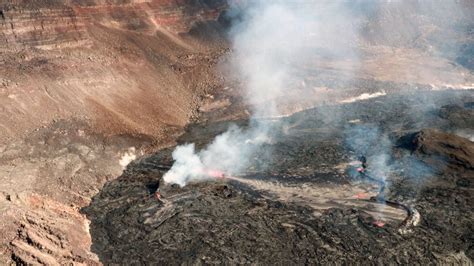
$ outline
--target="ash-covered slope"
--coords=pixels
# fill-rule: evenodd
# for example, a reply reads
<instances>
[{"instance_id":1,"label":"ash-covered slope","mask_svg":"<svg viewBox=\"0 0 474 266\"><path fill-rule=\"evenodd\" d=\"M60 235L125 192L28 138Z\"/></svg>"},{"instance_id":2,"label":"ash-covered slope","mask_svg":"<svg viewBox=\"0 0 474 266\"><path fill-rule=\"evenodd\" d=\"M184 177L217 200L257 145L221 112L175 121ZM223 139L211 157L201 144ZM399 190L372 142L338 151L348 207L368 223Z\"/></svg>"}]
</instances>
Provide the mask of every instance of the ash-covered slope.
<instances>
[{"instance_id":1,"label":"ash-covered slope","mask_svg":"<svg viewBox=\"0 0 474 266\"><path fill-rule=\"evenodd\" d=\"M101 130L110 133L130 132L150 135L160 138L164 126L184 126L198 105L197 95L215 86L210 72L205 68L196 68L212 62L223 43L215 43L213 39L205 43L189 38L180 38L179 34L186 35L197 22L215 21L226 4L219 1L202 2L148 1L12 1L0 5L0 48L2 55L0 74L2 78L0 100L4 109L1 115L1 127L5 129L0 135L2 141L9 137L18 137L36 128L47 125L53 120L77 118L91 121ZM208 47L215 47L212 52Z\"/></svg>"}]
</instances>

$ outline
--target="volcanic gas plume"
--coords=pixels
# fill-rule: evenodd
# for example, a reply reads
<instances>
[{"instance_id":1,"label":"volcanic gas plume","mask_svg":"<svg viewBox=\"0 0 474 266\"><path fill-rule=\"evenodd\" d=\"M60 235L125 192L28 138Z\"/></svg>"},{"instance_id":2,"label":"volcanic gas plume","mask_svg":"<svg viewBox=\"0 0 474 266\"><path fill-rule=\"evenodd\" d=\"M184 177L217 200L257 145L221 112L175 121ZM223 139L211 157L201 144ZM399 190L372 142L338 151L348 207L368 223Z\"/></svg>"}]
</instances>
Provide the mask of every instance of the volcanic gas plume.
<instances>
[{"instance_id":1,"label":"volcanic gas plume","mask_svg":"<svg viewBox=\"0 0 474 266\"><path fill-rule=\"evenodd\" d=\"M210 178L221 177L222 173L234 175L240 173L245 167L251 158L254 151L263 143L268 142L268 138L264 130L257 127L243 130L235 126L231 126L228 131L216 137L212 143L208 145L206 149L196 153L194 144L187 144L176 148L172 155L175 162L170 171L165 174L163 178L166 183L174 183L183 186L190 181L202 180Z\"/></svg>"},{"instance_id":2,"label":"volcanic gas plume","mask_svg":"<svg viewBox=\"0 0 474 266\"><path fill-rule=\"evenodd\" d=\"M343 1L324 1L318 2L296 1L256 1L251 3L235 4L228 14L233 23L230 33L232 44L231 67L237 74L243 88L243 97L250 111L251 124L249 128L241 129L233 127L218 137L201 151L195 151L195 146L191 144L177 147L172 157L176 162L163 179L169 183L175 183L183 186L189 181L209 178L208 171L214 170L233 175L238 174L245 170L259 146L273 139L274 124L261 122L263 118L281 117L288 114L288 110L301 110L312 105L306 103L308 99L321 97L314 88L306 86L305 80L320 73L302 72L301 68L308 64L319 65L325 70L324 64L328 59L332 61L330 68L344 68L344 73L340 78L347 86L351 86L354 74L365 71L362 57L366 52L361 44L381 39L390 32L400 35L411 34L385 24L379 25L384 28L377 34L369 36L361 33L371 27L361 14L368 10L360 10L360 4ZM347 141L350 145L356 135L371 146L376 142L378 151L369 157L370 163L382 180L390 170L387 163L390 144L387 136L379 135L377 125L370 125L366 128L361 127L355 128L347 127ZM463 14L459 4L453 0L433 3L418 3L418 12L427 14L429 19L435 21L437 17L443 17L438 8L449 8L461 17ZM337 101L343 104L372 98L386 96L386 91L366 93ZM387 5L405 12L412 12L407 6L388 1ZM336 123L344 119L336 114L326 113L325 119ZM451 27L455 23L445 20L437 19L438 27ZM403 21L394 19L393 24L403 27ZM451 44L452 53L458 48ZM354 151L364 153L358 146ZM374 6L374 14L379 13ZM368 0L367 8L371 6Z\"/></svg>"},{"instance_id":3,"label":"volcanic gas plume","mask_svg":"<svg viewBox=\"0 0 474 266\"><path fill-rule=\"evenodd\" d=\"M241 173L247 166L249 161L261 144L268 143L272 138L273 123L261 122L261 118L281 117L282 110L290 104L303 100L310 92L304 89L297 91L297 95L290 102L287 98L288 90L295 81L293 74L297 65L310 54L315 51L309 48L308 43L321 47L325 47L331 44L331 54L335 56L343 55L353 58L357 55L354 49L350 44L355 42L356 38L347 7L342 2L320 5L314 9L307 6L281 1L273 2L259 1L244 9L230 31L233 45L233 50L231 62L233 68L242 81L244 89L244 98L251 111L251 124L249 128L243 129L232 127L226 132L219 136L202 151L196 152L194 144L179 145L173 153L175 163L169 172L165 174L164 179L166 183L175 183L183 186L188 182L194 180L202 180L210 177L207 171L218 171L233 175ZM242 7L234 6L235 10Z\"/></svg>"}]
</instances>

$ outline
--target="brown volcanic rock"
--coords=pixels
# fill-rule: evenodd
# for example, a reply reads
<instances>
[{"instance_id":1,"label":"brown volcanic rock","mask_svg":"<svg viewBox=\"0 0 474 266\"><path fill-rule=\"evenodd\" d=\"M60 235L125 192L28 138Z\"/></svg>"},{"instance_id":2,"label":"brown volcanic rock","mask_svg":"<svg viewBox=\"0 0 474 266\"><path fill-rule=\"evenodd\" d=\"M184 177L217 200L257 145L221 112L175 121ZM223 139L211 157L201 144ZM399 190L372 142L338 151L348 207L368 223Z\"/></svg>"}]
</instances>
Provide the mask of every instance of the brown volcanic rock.
<instances>
[{"instance_id":1,"label":"brown volcanic rock","mask_svg":"<svg viewBox=\"0 0 474 266\"><path fill-rule=\"evenodd\" d=\"M26 9L20 8L2 10L3 15L0 22L0 36L2 37L0 43L0 48L10 47L18 45L28 45L47 48L54 45L76 45L81 44L87 39L87 35L85 25L85 19L77 16L71 7L62 6L57 7L34 9Z\"/></svg>"},{"instance_id":2,"label":"brown volcanic rock","mask_svg":"<svg viewBox=\"0 0 474 266\"><path fill-rule=\"evenodd\" d=\"M474 143L464 138L451 134L442 132L432 129L424 129L414 136L413 142L415 151L427 160L441 160L442 162L446 162L450 165L463 168L470 170L474 170Z\"/></svg>"},{"instance_id":3,"label":"brown volcanic rock","mask_svg":"<svg viewBox=\"0 0 474 266\"><path fill-rule=\"evenodd\" d=\"M0 5L1 14L0 19L0 37L1 35L0 47L10 47L18 44L49 48L68 45L81 45L90 38L87 34L87 25L98 23L126 30L131 30L145 32L154 32L158 27L176 34L187 32L196 21L215 20L225 6L225 1L209 1L205 4L193 1L186 1L154 0L152 1L14 1Z\"/></svg>"},{"instance_id":4,"label":"brown volcanic rock","mask_svg":"<svg viewBox=\"0 0 474 266\"><path fill-rule=\"evenodd\" d=\"M88 223L83 215L78 214L75 208L36 194L23 198L31 205L31 211L23 213L24 217L20 219L17 235L10 243L12 252L12 259L18 264L42 264L46 265L67 264L72 262L90 265L97 265L97 257L89 251L91 240L88 233Z\"/></svg>"},{"instance_id":5,"label":"brown volcanic rock","mask_svg":"<svg viewBox=\"0 0 474 266\"><path fill-rule=\"evenodd\" d=\"M108 24L112 23L121 28L131 30L143 30L141 31L153 30L159 27L170 31L174 33L181 33L188 32L192 25L198 21L204 21L216 19L225 6L225 1L206 1L202 2L190 1L152 0L154 1L128 1L125 3L116 3L122 1L114 1L115 3L105 4L101 4L99 0L92 4L88 4L80 3L74 7L75 11L79 14L83 14L91 18L95 21L103 22Z\"/></svg>"},{"instance_id":6,"label":"brown volcanic rock","mask_svg":"<svg viewBox=\"0 0 474 266\"><path fill-rule=\"evenodd\" d=\"M1 143L8 138L23 137L27 132L61 119L77 118L91 121L97 129L108 134L124 133L145 134L160 138L165 127L183 127L195 113L199 100L199 95L218 86L212 69L206 67L214 64L222 46L206 46L193 41L192 36L181 38L197 22L204 23L208 20L214 20L225 6L221 0L209 3L189 1L183 3L174 1L118 1L114 2L74 1L14 1L0 5L0 51L2 55L0 62L0 101L3 108L0 118L0 127L5 128L0 134Z\"/></svg>"}]
</instances>

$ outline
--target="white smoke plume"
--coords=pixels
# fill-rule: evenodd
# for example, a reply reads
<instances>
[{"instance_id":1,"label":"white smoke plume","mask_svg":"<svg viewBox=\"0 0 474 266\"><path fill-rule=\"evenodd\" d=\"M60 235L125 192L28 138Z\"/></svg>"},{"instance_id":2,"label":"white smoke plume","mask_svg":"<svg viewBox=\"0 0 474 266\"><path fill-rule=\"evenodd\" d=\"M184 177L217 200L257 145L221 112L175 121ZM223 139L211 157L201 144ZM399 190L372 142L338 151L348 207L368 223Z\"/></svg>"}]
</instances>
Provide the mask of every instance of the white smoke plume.
<instances>
[{"instance_id":1,"label":"white smoke plume","mask_svg":"<svg viewBox=\"0 0 474 266\"><path fill-rule=\"evenodd\" d=\"M119 161L119 163L122 167L123 170L125 170L128 164L137 158L136 150L135 147L132 147L128 149L128 151L124 153L121 157Z\"/></svg>"},{"instance_id":2,"label":"white smoke plume","mask_svg":"<svg viewBox=\"0 0 474 266\"><path fill-rule=\"evenodd\" d=\"M349 11L345 1L252 1L253 5L244 13L241 23L236 25L231 32L233 39L233 64L244 86L245 98L252 108L253 117L272 117L282 115L282 111L290 104L295 105L305 100L312 90L304 85L306 76L317 76L318 73L307 73L304 69L306 65L318 65L322 61L320 56L332 58L338 57L351 58L357 58L357 52L355 48L357 41L357 34L355 28L355 18Z\"/></svg>"},{"instance_id":3,"label":"white smoke plume","mask_svg":"<svg viewBox=\"0 0 474 266\"><path fill-rule=\"evenodd\" d=\"M342 23L327 23L324 27L320 24L325 18L329 18L328 9L335 8L333 4L324 5L325 9L318 9L310 8L306 5L289 1L255 1L252 5L247 7L243 14L240 23L236 23L231 31L233 46L232 67L238 75L243 84L245 94L244 98L250 107L252 112L251 116L254 120L249 129L244 130L234 127L218 137L202 151L196 151L193 143L177 147L173 154L174 164L169 172L165 174L164 179L166 183L175 183L183 187L188 181L207 179L218 174L208 171L216 171L231 175L239 174L246 169L252 157L261 145L271 140L271 124L259 123L257 118L264 117L274 117L280 115L279 107L287 102L286 98L294 83L294 67L311 53L315 43L321 47L331 45L335 51L340 47L348 47L341 43L341 38L335 38L336 34L340 34L344 36L352 36L347 26ZM338 22L347 21L337 19L344 15L339 8L338 12L329 12L334 18L326 21ZM298 97L304 98L305 91L299 91Z\"/></svg>"},{"instance_id":4,"label":"white smoke plume","mask_svg":"<svg viewBox=\"0 0 474 266\"><path fill-rule=\"evenodd\" d=\"M438 1L391 1L359 0L355 1L337 0L325 0L315 1L301 0L251 1L239 0L228 14L235 14L230 35L232 43L232 67L242 85L244 97L251 111L252 126L245 130L234 127L218 137L202 151L196 151L193 143L177 147L173 154L174 164L169 172L165 174L164 179L167 183L175 183L184 187L189 181L207 179L218 174L208 171L220 171L226 174L237 175L245 171L260 146L272 138L272 125L259 123L259 118L278 117L287 114L282 111L289 106L298 104L312 97L319 97L311 80L327 73L349 83L354 74L370 73L371 69L367 69L361 64L370 54L366 48L372 45L380 47L405 47L426 50L426 46L432 48L429 41L443 34L422 38L418 38L423 31L425 20L410 21L417 15L399 18L401 14L411 14L415 12L433 20L440 29L449 24L437 18L442 15L434 12L440 3L442 7L457 6L454 0ZM332 120L339 119L333 114L328 114ZM450 45L438 45L445 48ZM433 56L438 53L430 52Z\"/></svg>"},{"instance_id":5,"label":"white smoke plume","mask_svg":"<svg viewBox=\"0 0 474 266\"><path fill-rule=\"evenodd\" d=\"M248 164L254 152L260 145L269 141L264 130L258 127L249 129L244 131L236 126L231 126L228 131L218 136L203 150L196 152L194 144L188 144L177 147L172 155L175 162L170 170L165 174L163 178L166 183L172 183L184 186L190 181L194 181L205 180L211 178L223 177L223 174L230 175L235 175L243 171Z\"/></svg>"}]
</instances>

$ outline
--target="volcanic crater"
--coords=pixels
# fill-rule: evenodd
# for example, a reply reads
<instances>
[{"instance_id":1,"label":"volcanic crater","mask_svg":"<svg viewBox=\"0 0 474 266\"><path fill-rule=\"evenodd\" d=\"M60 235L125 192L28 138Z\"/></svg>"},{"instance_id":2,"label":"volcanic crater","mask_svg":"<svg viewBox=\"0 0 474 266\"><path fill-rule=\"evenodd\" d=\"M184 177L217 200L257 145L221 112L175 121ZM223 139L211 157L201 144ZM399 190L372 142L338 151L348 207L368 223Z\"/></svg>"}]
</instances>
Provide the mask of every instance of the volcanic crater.
<instances>
[{"instance_id":1,"label":"volcanic crater","mask_svg":"<svg viewBox=\"0 0 474 266\"><path fill-rule=\"evenodd\" d=\"M471 265L474 258L474 73L474 4L471 0L395 1L302 1L80 0L10 0L0 4L0 265L261 264L448 264ZM180 162L174 151L190 146L204 167L189 170L182 182L165 179ZM227 132L238 132L236 144L204 165L201 155ZM220 168L230 152L240 154L238 172ZM264 127L261 135L244 135Z\"/></svg>"}]
</instances>

